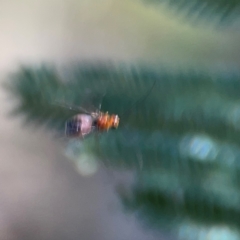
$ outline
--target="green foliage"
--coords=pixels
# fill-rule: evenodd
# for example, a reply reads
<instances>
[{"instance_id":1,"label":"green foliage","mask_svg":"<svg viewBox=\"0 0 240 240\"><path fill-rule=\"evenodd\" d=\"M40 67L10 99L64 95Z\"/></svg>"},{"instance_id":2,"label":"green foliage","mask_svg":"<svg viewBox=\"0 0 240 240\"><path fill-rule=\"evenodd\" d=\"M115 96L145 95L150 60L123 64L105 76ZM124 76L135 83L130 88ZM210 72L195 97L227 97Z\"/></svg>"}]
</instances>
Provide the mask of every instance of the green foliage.
<instances>
[{"instance_id":1,"label":"green foliage","mask_svg":"<svg viewBox=\"0 0 240 240\"><path fill-rule=\"evenodd\" d=\"M88 96L86 89L94 94L104 95L102 102L102 111L107 111L120 115L120 128L101 135L98 148L93 137L87 138L82 144L70 146L76 155L81 155L83 150L96 154L107 166L134 170L137 174L137 180L133 188L131 197L122 193L123 202L127 208L137 212L153 227L159 227L170 230L181 239L192 239L180 237L183 226L197 226L195 233L204 226L215 226L221 223L231 227L231 229L239 228L240 210L240 180L239 176L240 164L240 141L239 137L240 125L240 107L239 103L240 77L239 73L206 73L194 71L174 73L162 70L157 72L149 68L124 65L96 64L79 64L62 72L52 67L33 68L29 67L23 67L11 77L7 85L12 94L20 101L14 112L25 115L28 123L43 124L55 131L63 131L65 120L75 114L69 110L53 104L58 101L76 105L82 105ZM135 103L140 99L150 90L156 80L154 88L144 102Z\"/></svg>"},{"instance_id":2,"label":"green foliage","mask_svg":"<svg viewBox=\"0 0 240 240\"><path fill-rule=\"evenodd\" d=\"M240 10L240 1L236 0L229 0L231 1L225 0L218 1L210 0L196 0L192 1L186 0L143 0L146 4L163 5L167 5L171 9L176 11L180 15L181 13L185 16L188 21L194 20L200 22L206 20L209 24L210 22L214 23L219 22L218 26L221 27L226 24L233 23L231 22L239 18Z\"/></svg>"}]
</instances>

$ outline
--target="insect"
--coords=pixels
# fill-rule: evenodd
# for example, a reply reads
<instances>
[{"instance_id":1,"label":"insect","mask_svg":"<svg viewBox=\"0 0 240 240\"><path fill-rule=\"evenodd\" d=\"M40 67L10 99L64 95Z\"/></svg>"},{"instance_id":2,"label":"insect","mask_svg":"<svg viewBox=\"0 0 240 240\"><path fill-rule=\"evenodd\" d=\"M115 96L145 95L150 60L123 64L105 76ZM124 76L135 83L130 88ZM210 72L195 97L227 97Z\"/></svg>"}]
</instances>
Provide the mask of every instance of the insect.
<instances>
[{"instance_id":1,"label":"insect","mask_svg":"<svg viewBox=\"0 0 240 240\"><path fill-rule=\"evenodd\" d=\"M110 114L107 112L102 112L101 109L101 105L100 103L98 107L94 106L94 110L91 111L79 106L71 106L61 103L55 102L54 106L55 105L66 108L73 111L77 112L77 114L72 116L70 119L66 120L65 125L65 137L70 138L83 138L91 133L95 132L99 133L102 132L106 132L110 130L111 129L117 129L119 125L120 120L119 116L114 114ZM100 101L99 98L98 101Z\"/></svg>"},{"instance_id":2,"label":"insect","mask_svg":"<svg viewBox=\"0 0 240 240\"><path fill-rule=\"evenodd\" d=\"M120 119L119 119L118 115L112 115L108 114L108 112L104 113L99 111L99 112L86 113L82 114L78 114L66 121L65 128L65 135L70 138L73 137L80 137L82 138L87 135L94 131L102 132L107 131L110 129L117 129L119 124Z\"/></svg>"},{"instance_id":3,"label":"insect","mask_svg":"<svg viewBox=\"0 0 240 240\"><path fill-rule=\"evenodd\" d=\"M100 111L101 107L101 103L99 106L97 110L91 112L81 107L72 106L68 106L64 104L57 104L60 105L66 108L66 107L71 110L77 111L78 113L66 121L65 126L65 136L68 138L83 138L93 132L106 132L110 130L111 129L117 129L119 125L120 121L120 119L118 115L114 114L110 114L106 111L105 113ZM148 93L136 102L124 113L128 114L135 105L138 104L146 99L152 90L156 82L156 79Z\"/></svg>"}]
</instances>

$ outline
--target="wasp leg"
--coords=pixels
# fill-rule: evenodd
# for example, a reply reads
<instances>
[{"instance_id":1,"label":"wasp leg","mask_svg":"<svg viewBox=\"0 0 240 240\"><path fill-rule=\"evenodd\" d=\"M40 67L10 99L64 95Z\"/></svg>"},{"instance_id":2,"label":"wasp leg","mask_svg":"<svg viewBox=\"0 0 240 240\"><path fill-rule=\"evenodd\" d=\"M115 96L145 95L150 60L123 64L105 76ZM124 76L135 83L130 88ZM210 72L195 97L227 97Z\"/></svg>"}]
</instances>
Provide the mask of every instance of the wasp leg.
<instances>
[{"instance_id":1,"label":"wasp leg","mask_svg":"<svg viewBox=\"0 0 240 240\"><path fill-rule=\"evenodd\" d=\"M113 179L114 180L116 181L116 177L114 175L113 170L112 172L110 168L111 166L111 162L107 159L106 155L105 157L99 143L100 142L101 134L100 132L95 132L96 151L97 151L98 162L100 162L100 164L104 169L106 172L109 178L110 176L111 180L111 183ZM107 181L109 182L108 179Z\"/></svg>"},{"instance_id":2,"label":"wasp leg","mask_svg":"<svg viewBox=\"0 0 240 240\"><path fill-rule=\"evenodd\" d=\"M136 155L138 160L140 172L141 171L143 170L143 159L142 155L138 149L136 151Z\"/></svg>"}]
</instances>

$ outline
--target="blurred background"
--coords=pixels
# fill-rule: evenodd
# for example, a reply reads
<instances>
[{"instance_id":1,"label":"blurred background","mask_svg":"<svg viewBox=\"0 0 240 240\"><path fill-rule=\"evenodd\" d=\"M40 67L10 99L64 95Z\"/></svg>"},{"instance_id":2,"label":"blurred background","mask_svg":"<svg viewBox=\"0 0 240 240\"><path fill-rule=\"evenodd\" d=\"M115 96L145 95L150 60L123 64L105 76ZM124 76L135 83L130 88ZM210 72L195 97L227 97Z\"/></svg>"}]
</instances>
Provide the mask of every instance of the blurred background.
<instances>
[{"instance_id":1,"label":"blurred background","mask_svg":"<svg viewBox=\"0 0 240 240\"><path fill-rule=\"evenodd\" d=\"M195 1L107 0L57 1L53 0L37 2L24 0L20 2L12 1L0 1L0 35L1 51L0 62L1 90L0 183L0 239L124 239L192 239L240 239L239 226L240 215L239 168L240 146L239 136L240 113L239 106L240 78L239 71L240 61L239 4L235 1ZM65 101L70 104L80 105L86 100L85 93L87 89L92 95L105 95L101 100L103 111L119 114L121 120L119 129L102 135L97 139L93 136L83 141L64 141L55 135L63 132L65 119L72 116L72 111L50 104L56 100ZM13 109L15 113L9 116Z\"/></svg>"}]
</instances>

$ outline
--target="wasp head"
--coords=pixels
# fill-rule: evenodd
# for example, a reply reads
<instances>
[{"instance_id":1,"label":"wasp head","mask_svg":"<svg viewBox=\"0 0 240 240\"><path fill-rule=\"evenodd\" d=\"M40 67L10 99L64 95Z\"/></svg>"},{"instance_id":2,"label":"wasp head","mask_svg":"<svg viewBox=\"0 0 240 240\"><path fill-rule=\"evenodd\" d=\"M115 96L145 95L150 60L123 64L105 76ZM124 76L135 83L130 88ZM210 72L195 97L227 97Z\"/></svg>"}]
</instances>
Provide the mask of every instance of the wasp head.
<instances>
[{"instance_id":1,"label":"wasp head","mask_svg":"<svg viewBox=\"0 0 240 240\"><path fill-rule=\"evenodd\" d=\"M117 114L116 116L115 114L113 123L112 127L113 129L117 129L119 125L120 119Z\"/></svg>"}]
</instances>

